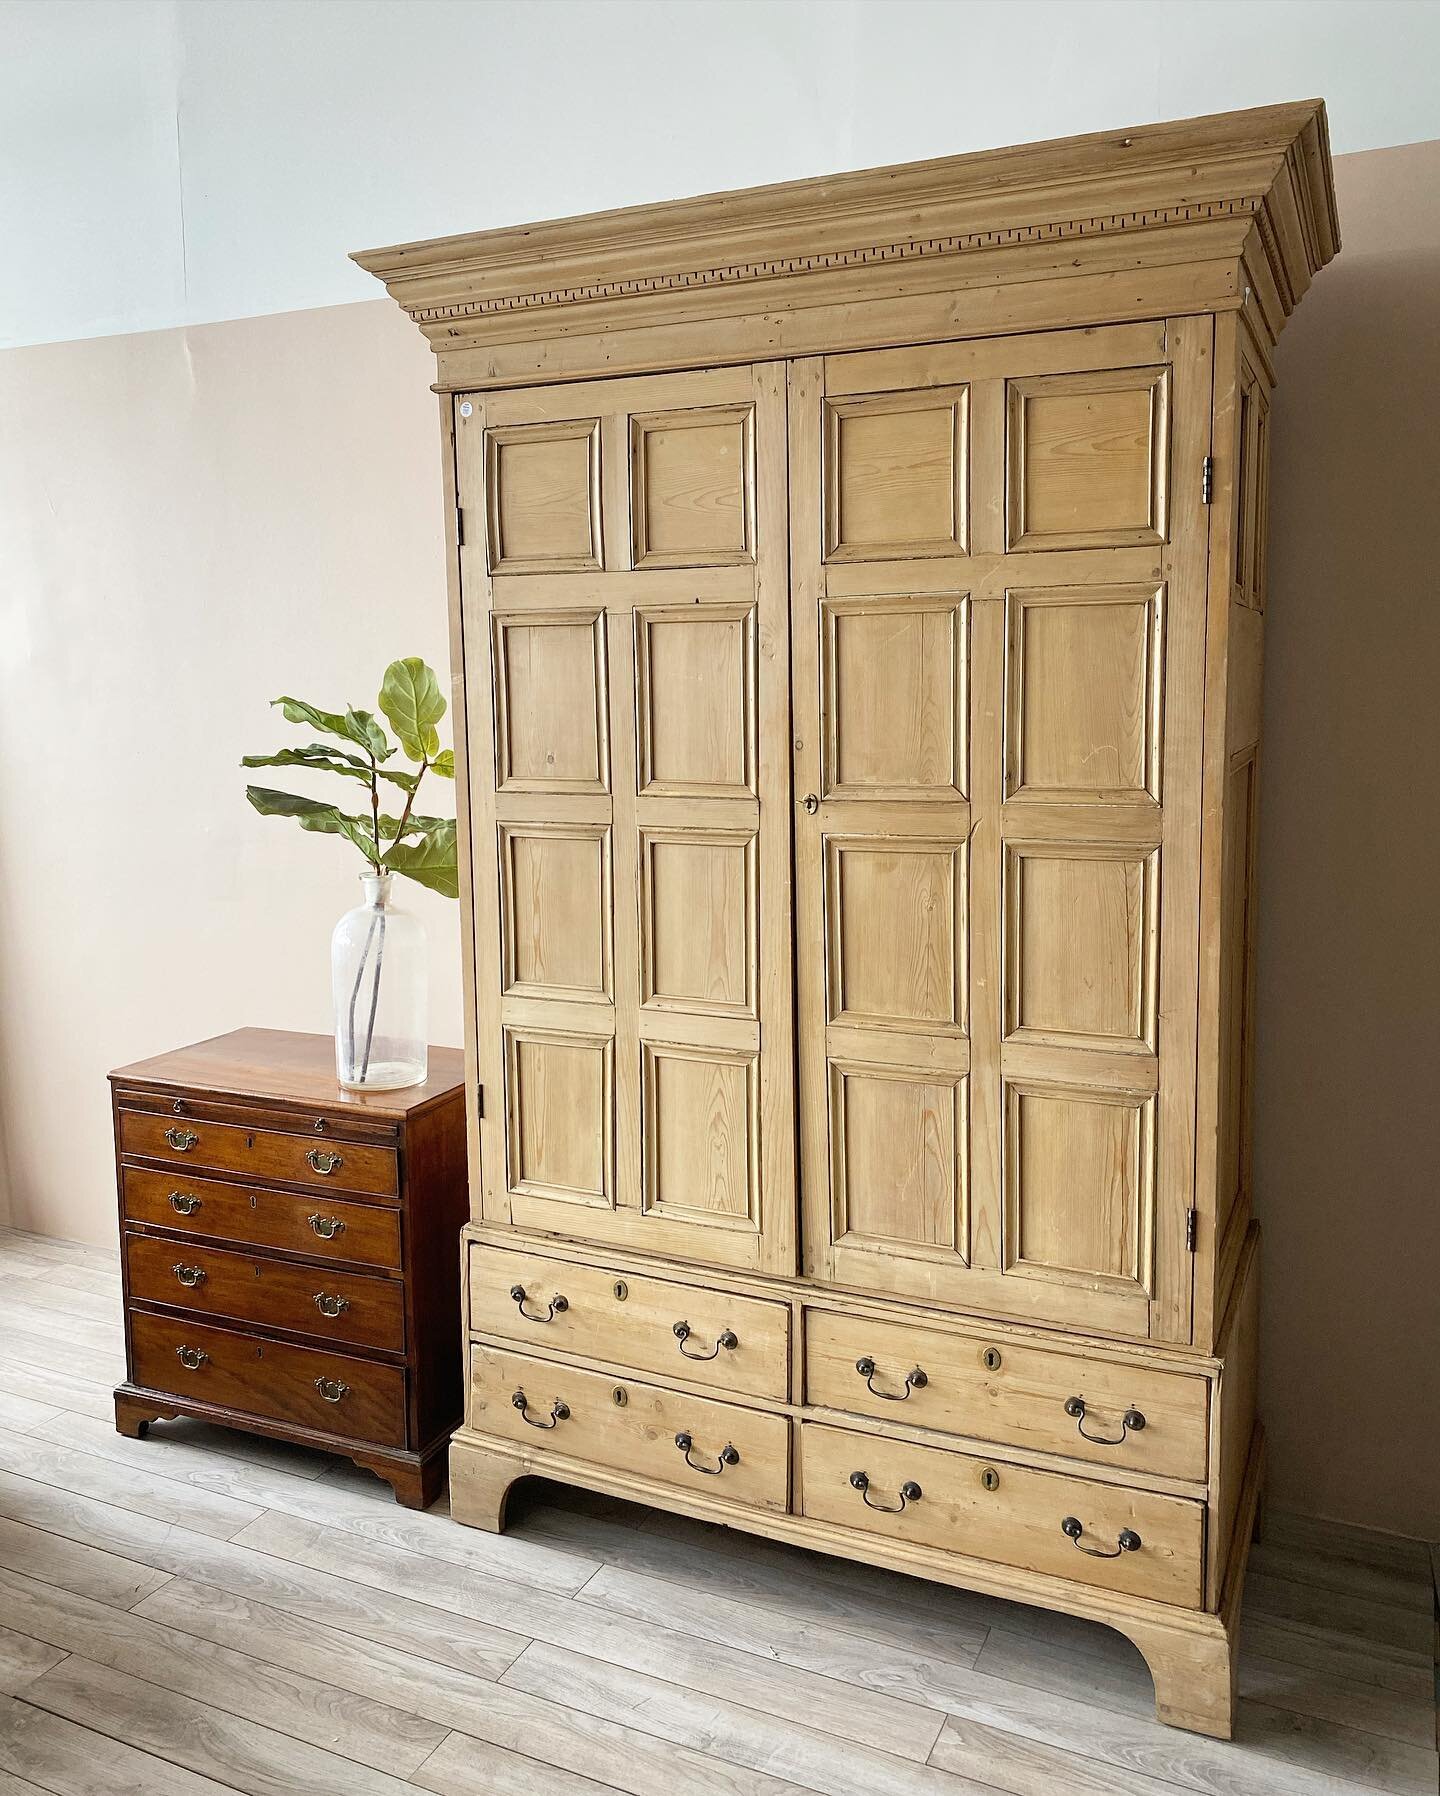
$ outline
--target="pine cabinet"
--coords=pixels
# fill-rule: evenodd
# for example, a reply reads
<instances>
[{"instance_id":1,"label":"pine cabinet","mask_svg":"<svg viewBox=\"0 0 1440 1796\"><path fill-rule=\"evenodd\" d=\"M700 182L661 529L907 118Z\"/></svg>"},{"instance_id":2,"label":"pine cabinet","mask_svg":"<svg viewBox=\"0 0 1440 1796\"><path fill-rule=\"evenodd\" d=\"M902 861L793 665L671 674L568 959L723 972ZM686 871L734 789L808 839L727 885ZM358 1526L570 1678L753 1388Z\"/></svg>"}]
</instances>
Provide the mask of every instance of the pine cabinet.
<instances>
[{"instance_id":1,"label":"pine cabinet","mask_svg":"<svg viewBox=\"0 0 1440 1796\"><path fill-rule=\"evenodd\" d=\"M1254 1397L1259 1255L1249 1176L1254 887L1271 349L1287 315L1338 245L1323 107L1312 102L362 254L436 348L448 503L470 1057L471 1221L465 1232L466 1422L451 1449L456 1518L496 1529L512 1482L535 1471L839 1554L1104 1621L1131 1635L1152 1665L1162 1719L1223 1736L1232 1725L1234 1632L1264 1464Z\"/></svg>"}]
</instances>

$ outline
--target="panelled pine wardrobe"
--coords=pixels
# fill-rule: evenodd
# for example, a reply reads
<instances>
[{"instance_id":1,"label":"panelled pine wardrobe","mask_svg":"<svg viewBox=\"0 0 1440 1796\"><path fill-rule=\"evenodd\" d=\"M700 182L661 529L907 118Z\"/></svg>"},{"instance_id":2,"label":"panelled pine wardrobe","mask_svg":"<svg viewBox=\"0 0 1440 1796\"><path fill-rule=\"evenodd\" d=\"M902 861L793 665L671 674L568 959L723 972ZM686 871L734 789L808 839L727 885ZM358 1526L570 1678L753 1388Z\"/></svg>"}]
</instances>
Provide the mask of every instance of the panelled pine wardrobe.
<instances>
[{"instance_id":1,"label":"panelled pine wardrobe","mask_svg":"<svg viewBox=\"0 0 1440 1796\"><path fill-rule=\"evenodd\" d=\"M467 1414L450 1456L454 1516L495 1530L513 1481L532 1472L951 1584L1100 1620L1131 1636L1151 1664L1162 1719L1224 1737L1232 1727L1234 1629L1264 1468L1255 1402L1258 1232L1249 1212L1254 888L1271 353L1286 316L1339 245L1323 105L1309 102L441 240L362 254L436 349L449 512L470 1086L472 1220L464 1233Z\"/></svg>"}]
</instances>

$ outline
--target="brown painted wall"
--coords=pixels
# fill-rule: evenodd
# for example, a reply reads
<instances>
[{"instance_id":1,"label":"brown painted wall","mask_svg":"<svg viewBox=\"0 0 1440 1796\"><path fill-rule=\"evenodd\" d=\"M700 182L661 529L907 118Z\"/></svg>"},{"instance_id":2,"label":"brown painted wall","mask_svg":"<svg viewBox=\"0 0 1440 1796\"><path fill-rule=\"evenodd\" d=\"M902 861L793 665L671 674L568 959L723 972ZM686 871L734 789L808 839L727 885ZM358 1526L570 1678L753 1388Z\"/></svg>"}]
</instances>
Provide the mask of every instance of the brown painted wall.
<instances>
[{"instance_id":1,"label":"brown painted wall","mask_svg":"<svg viewBox=\"0 0 1440 1796\"><path fill-rule=\"evenodd\" d=\"M0 355L0 857L0 1202L21 1226L93 1240L114 1239L107 1067L240 1022L326 1028L328 930L354 888L345 852L245 808L238 754L290 734L269 724L265 700L286 686L323 701L353 693L394 653L445 657L436 439L428 351L395 306L375 303ZM1267 1232L1263 1382L1276 1499L1300 1510L1440 1537L1440 1044L1440 813L1436 691L1440 686L1440 584L1432 562L1440 408L1440 142L1343 158L1336 166L1345 245L1290 324L1279 353L1261 846L1256 1154L1257 1206ZM417 895L432 930L434 1038L459 1037L455 907Z\"/></svg>"},{"instance_id":2,"label":"brown painted wall","mask_svg":"<svg viewBox=\"0 0 1440 1796\"><path fill-rule=\"evenodd\" d=\"M1260 838L1255 1169L1257 1209L1266 1232L1262 1391L1276 1501L1308 1512L1440 1539L1440 582L1435 545L1440 529L1440 141L1339 158L1335 170L1344 247L1289 323L1278 349Z\"/></svg>"}]
</instances>

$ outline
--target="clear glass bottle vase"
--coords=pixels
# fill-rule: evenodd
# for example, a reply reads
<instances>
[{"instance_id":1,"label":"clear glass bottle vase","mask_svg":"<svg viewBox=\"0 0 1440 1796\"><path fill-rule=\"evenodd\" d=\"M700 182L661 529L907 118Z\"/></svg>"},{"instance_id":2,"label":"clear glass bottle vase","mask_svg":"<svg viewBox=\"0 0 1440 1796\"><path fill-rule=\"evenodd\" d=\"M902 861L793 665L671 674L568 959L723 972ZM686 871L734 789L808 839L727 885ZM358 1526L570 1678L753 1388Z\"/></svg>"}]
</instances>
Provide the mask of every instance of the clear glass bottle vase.
<instances>
[{"instance_id":1,"label":"clear glass bottle vase","mask_svg":"<svg viewBox=\"0 0 1440 1796\"><path fill-rule=\"evenodd\" d=\"M343 1088L359 1091L392 1090L423 1082L427 1075L427 1010L428 960L424 927L416 916L393 903L391 874L362 875L363 902L340 919L332 936L332 983L338 1080Z\"/></svg>"}]
</instances>

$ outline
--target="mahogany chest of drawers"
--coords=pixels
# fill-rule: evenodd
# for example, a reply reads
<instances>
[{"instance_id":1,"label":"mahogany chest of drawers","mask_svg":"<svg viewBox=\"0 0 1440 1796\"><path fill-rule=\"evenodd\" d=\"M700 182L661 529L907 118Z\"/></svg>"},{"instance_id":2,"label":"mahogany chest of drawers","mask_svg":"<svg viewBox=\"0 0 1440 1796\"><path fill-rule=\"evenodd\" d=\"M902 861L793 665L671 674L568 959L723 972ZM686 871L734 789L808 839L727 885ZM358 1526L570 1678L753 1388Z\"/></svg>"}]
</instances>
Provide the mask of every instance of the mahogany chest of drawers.
<instances>
[{"instance_id":1,"label":"mahogany chest of drawers","mask_svg":"<svg viewBox=\"0 0 1440 1796\"><path fill-rule=\"evenodd\" d=\"M458 1234L467 1214L463 1057L455 1050L430 1048L428 1081L406 1090L361 1095L337 1086L330 1037L244 1029L112 1072L128 1378L114 1393L119 1432L142 1436L151 1420L189 1415L343 1454L379 1473L407 1507L427 1507L445 1482L445 1448L462 1410Z\"/></svg>"}]
</instances>

